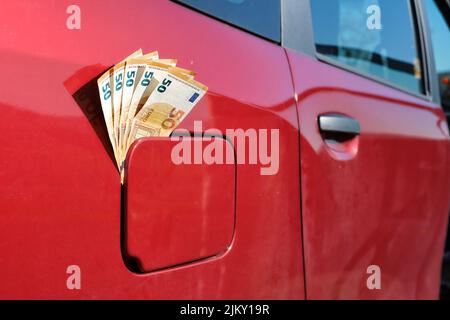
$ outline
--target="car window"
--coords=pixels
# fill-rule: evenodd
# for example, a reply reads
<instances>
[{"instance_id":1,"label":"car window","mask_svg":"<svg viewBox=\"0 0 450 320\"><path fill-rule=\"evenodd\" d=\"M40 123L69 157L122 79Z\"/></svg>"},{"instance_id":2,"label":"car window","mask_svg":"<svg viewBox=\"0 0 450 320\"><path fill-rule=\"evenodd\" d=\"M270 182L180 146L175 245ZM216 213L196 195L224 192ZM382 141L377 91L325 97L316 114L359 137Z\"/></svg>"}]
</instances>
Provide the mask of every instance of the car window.
<instances>
[{"instance_id":1,"label":"car window","mask_svg":"<svg viewBox=\"0 0 450 320\"><path fill-rule=\"evenodd\" d=\"M214 17L278 43L281 41L281 9L280 0L176 0L179 2L187 5Z\"/></svg>"},{"instance_id":2,"label":"car window","mask_svg":"<svg viewBox=\"0 0 450 320\"><path fill-rule=\"evenodd\" d=\"M450 32L449 25L450 17L445 17L440 9L445 10L447 15L450 14L450 9L444 1L437 2L432 0L425 1L430 29L435 61L436 70L439 80L439 85L441 98L441 102L447 114L450 113Z\"/></svg>"},{"instance_id":3,"label":"car window","mask_svg":"<svg viewBox=\"0 0 450 320\"><path fill-rule=\"evenodd\" d=\"M420 55L416 41L415 26L410 0L311 0L311 4L316 50L319 55L334 60L355 70L417 93L424 93L424 88Z\"/></svg>"}]
</instances>

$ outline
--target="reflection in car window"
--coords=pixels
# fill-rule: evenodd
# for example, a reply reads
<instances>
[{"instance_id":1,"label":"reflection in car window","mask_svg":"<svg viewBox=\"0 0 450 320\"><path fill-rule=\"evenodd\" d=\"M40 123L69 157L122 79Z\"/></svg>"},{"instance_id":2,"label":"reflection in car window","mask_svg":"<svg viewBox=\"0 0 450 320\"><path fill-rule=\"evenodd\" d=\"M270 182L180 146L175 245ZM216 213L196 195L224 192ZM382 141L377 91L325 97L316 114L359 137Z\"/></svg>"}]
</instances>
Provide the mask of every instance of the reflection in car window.
<instances>
[{"instance_id":1,"label":"reflection in car window","mask_svg":"<svg viewBox=\"0 0 450 320\"><path fill-rule=\"evenodd\" d=\"M414 22L411 12L410 2L406 0L311 0L315 40L317 52L363 72L377 77L400 86L411 91L422 93L424 92L420 58L416 41Z\"/></svg>"},{"instance_id":2,"label":"reflection in car window","mask_svg":"<svg viewBox=\"0 0 450 320\"><path fill-rule=\"evenodd\" d=\"M447 18L449 22L446 21L435 1L430 0L425 1L427 8L427 12L433 47L436 69L439 79L439 83L441 98L441 102L447 114L450 113L450 31L449 26L450 20L450 16ZM446 13L450 15L450 8L444 6L448 5L443 1L439 0L443 10L447 11Z\"/></svg>"},{"instance_id":3,"label":"reflection in car window","mask_svg":"<svg viewBox=\"0 0 450 320\"><path fill-rule=\"evenodd\" d=\"M281 9L280 0L176 0L217 18L278 43L281 42Z\"/></svg>"}]
</instances>

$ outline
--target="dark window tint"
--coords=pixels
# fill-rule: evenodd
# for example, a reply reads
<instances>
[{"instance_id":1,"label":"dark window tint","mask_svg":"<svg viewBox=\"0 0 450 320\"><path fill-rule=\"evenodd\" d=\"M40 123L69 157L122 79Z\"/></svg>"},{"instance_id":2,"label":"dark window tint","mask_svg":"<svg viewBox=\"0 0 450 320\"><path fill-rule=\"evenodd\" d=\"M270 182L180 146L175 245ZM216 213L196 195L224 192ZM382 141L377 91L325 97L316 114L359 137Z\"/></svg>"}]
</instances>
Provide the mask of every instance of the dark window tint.
<instances>
[{"instance_id":1,"label":"dark window tint","mask_svg":"<svg viewBox=\"0 0 450 320\"><path fill-rule=\"evenodd\" d=\"M280 0L176 0L217 18L234 25L271 40L279 43L281 40L280 32L281 24L281 13Z\"/></svg>"},{"instance_id":2,"label":"dark window tint","mask_svg":"<svg viewBox=\"0 0 450 320\"><path fill-rule=\"evenodd\" d=\"M436 69L439 79L441 102L447 113L450 113L450 32L449 28L450 20L450 9L446 2L442 0L438 2L431 0L425 0L433 47Z\"/></svg>"},{"instance_id":3,"label":"dark window tint","mask_svg":"<svg viewBox=\"0 0 450 320\"><path fill-rule=\"evenodd\" d=\"M410 0L311 0L316 49L318 53L338 61L355 69L415 92L423 93L423 86L421 62L416 40L415 25Z\"/></svg>"}]
</instances>

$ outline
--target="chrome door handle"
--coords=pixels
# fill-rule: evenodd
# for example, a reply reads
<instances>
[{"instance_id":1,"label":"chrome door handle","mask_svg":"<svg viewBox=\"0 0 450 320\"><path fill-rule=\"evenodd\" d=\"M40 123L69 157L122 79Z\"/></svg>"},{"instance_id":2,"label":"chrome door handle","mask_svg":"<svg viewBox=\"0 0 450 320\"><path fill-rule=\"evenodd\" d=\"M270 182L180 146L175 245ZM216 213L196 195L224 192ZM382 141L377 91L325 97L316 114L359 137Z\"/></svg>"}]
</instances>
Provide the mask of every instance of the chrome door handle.
<instances>
[{"instance_id":1,"label":"chrome door handle","mask_svg":"<svg viewBox=\"0 0 450 320\"><path fill-rule=\"evenodd\" d=\"M338 114L326 114L319 116L318 120L321 133L339 133L351 135L355 136L361 133L360 125L358 121L350 117Z\"/></svg>"}]
</instances>

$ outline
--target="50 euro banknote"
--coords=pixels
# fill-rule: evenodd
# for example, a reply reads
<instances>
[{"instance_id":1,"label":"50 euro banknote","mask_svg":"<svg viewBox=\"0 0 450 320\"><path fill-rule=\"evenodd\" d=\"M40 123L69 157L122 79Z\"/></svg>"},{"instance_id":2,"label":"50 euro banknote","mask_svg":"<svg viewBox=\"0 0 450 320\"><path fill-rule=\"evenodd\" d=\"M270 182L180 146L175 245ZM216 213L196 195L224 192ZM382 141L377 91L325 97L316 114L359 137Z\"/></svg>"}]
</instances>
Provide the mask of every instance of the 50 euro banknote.
<instances>
[{"instance_id":1,"label":"50 euro banknote","mask_svg":"<svg viewBox=\"0 0 450 320\"><path fill-rule=\"evenodd\" d=\"M143 56L141 48L134 53L113 67L113 121L114 135L117 146L119 139L119 130L118 132L120 118L122 99L123 90L125 73L125 69L127 61L134 58L138 58ZM153 52L151 56L153 57Z\"/></svg>"},{"instance_id":2,"label":"50 euro banknote","mask_svg":"<svg viewBox=\"0 0 450 320\"><path fill-rule=\"evenodd\" d=\"M167 75L162 80L150 96L142 108L133 119L130 132L127 143L127 150L134 141L142 137L163 136L168 137L178 125L204 96L208 90L206 86L194 80L191 76L180 71L174 68L169 68Z\"/></svg>"},{"instance_id":3,"label":"50 euro banknote","mask_svg":"<svg viewBox=\"0 0 450 320\"><path fill-rule=\"evenodd\" d=\"M126 142L124 138L130 105L136 86L143 74L146 66L146 62L159 59L158 52L155 51L141 57L133 58L126 60L123 73L123 80L120 107L116 108L120 110L120 115L115 123L114 131L117 138L118 149L119 155L119 159L122 158L121 152L124 148L125 142Z\"/></svg>"},{"instance_id":4,"label":"50 euro banknote","mask_svg":"<svg viewBox=\"0 0 450 320\"><path fill-rule=\"evenodd\" d=\"M122 154L126 155L126 151L129 145L128 144L129 136L132 126L133 120L142 108L152 94L159 85L167 76L170 70L178 72L188 79L193 79L196 74L192 71L177 67L176 68L174 63L170 64L162 60L158 60L154 61L147 61L146 66L140 79L137 83L128 110L128 116L126 120L126 125L125 132L123 136L126 143L123 145Z\"/></svg>"},{"instance_id":5,"label":"50 euro banknote","mask_svg":"<svg viewBox=\"0 0 450 320\"><path fill-rule=\"evenodd\" d=\"M118 154L118 141L115 132L114 125L117 120L118 122L117 103L121 96L121 90L119 96L118 93L117 87L122 85L116 80L121 78L116 71L121 66L125 66L127 60L140 56L142 56L142 50L139 49L113 67L108 70L97 80L97 83L99 90L102 110L109 138L111 142L117 164L121 163Z\"/></svg>"}]
</instances>

